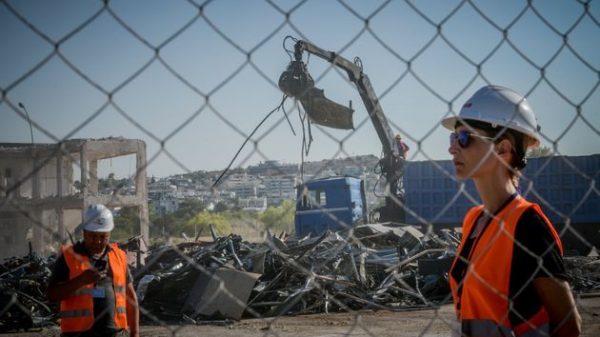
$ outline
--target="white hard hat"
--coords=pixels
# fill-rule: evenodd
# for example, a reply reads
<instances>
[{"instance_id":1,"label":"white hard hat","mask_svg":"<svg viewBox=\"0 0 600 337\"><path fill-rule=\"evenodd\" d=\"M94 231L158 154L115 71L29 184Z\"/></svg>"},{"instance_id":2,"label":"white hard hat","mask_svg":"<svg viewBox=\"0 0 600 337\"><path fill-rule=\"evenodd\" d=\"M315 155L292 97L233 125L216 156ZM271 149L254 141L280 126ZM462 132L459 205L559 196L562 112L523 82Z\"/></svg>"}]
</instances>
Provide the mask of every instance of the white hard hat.
<instances>
[{"instance_id":1,"label":"white hard hat","mask_svg":"<svg viewBox=\"0 0 600 337\"><path fill-rule=\"evenodd\" d=\"M458 116L448 117L442 120L442 125L448 129L454 130L457 121L470 120L485 122L490 124L494 127L500 126L517 131L529 137L526 148L538 146L540 142L539 127L535 116L530 106L525 97L514 91L505 87L493 85L489 85L480 89L470 98L466 102L461 109Z\"/></svg>"},{"instance_id":2,"label":"white hard hat","mask_svg":"<svg viewBox=\"0 0 600 337\"><path fill-rule=\"evenodd\" d=\"M85 231L96 232L108 232L112 231L114 227L113 216L112 212L105 206L101 204L93 204L88 207L85 214L83 228Z\"/></svg>"}]
</instances>

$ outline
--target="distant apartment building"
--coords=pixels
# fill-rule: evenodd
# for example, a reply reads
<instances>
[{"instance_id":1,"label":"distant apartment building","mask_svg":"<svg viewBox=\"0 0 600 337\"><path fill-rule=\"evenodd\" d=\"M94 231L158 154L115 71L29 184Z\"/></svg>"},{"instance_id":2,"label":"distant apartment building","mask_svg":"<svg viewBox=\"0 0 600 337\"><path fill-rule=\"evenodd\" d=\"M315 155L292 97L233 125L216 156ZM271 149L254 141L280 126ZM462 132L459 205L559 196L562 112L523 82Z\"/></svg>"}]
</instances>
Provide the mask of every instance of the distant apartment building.
<instances>
[{"instance_id":1,"label":"distant apartment building","mask_svg":"<svg viewBox=\"0 0 600 337\"><path fill-rule=\"evenodd\" d=\"M178 209L179 202L176 196L177 190L177 186L173 184L169 179L161 179L149 184L148 190L148 194L150 202L153 206L157 214L161 216L174 212Z\"/></svg>"},{"instance_id":2,"label":"distant apartment building","mask_svg":"<svg viewBox=\"0 0 600 337\"><path fill-rule=\"evenodd\" d=\"M164 195L155 200L151 200L152 205L153 205L157 215L162 216L175 212L179 209L179 200L172 196Z\"/></svg>"},{"instance_id":3,"label":"distant apartment building","mask_svg":"<svg viewBox=\"0 0 600 337\"><path fill-rule=\"evenodd\" d=\"M341 170L341 175L346 176L359 177L363 174L364 170L364 168L363 167L355 166L346 166L348 167L343 167Z\"/></svg>"},{"instance_id":4,"label":"distant apartment building","mask_svg":"<svg viewBox=\"0 0 600 337\"><path fill-rule=\"evenodd\" d=\"M177 186L173 184L167 179L161 179L149 184L148 189L148 193L151 198L154 195L173 194L177 192Z\"/></svg>"},{"instance_id":5,"label":"distant apartment building","mask_svg":"<svg viewBox=\"0 0 600 337\"><path fill-rule=\"evenodd\" d=\"M258 164L253 166L249 166L246 170L248 174L260 176L273 175L294 175L298 173L298 164L283 164L276 160L267 160L269 161L262 162Z\"/></svg>"},{"instance_id":6,"label":"distant apartment building","mask_svg":"<svg viewBox=\"0 0 600 337\"><path fill-rule=\"evenodd\" d=\"M332 169L325 167L323 168L322 168L313 175L313 179L328 178L326 177L340 176L340 174Z\"/></svg>"},{"instance_id":7,"label":"distant apartment building","mask_svg":"<svg viewBox=\"0 0 600 337\"><path fill-rule=\"evenodd\" d=\"M235 193L235 198L249 198L258 196L258 191L261 181L259 177L251 175L245 173L243 174L235 174L228 176L225 182L221 185L221 189L231 193Z\"/></svg>"},{"instance_id":8,"label":"distant apartment building","mask_svg":"<svg viewBox=\"0 0 600 337\"><path fill-rule=\"evenodd\" d=\"M177 187L177 191L183 193L189 192L195 190L195 186L192 181L191 179L179 176L174 176L176 177L171 177L168 179L171 184Z\"/></svg>"},{"instance_id":9,"label":"distant apartment building","mask_svg":"<svg viewBox=\"0 0 600 337\"><path fill-rule=\"evenodd\" d=\"M238 207L239 207L245 210L249 210L253 211L262 212L266 210L267 206L267 197L250 197L246 198L239 198L238 201Z\"/></svg>"},{"instance_id":10,"label":"distant apartment building","mask_svg":"<svg viewBox=\"0 0 600 337\"><path fill-rule=\"evenodd\" d=\"M297 180L296 176L290 175L285 175L283 176L271 176L263 177L264 194L267 198L268 206L276 206L280 205L283 200L295 200L296 192L295 192Z\"/></svg>"},{"instance_id":11,"label":"distant apartment building","mask_svg":"<svg viewBox=\"0 0 600 337\"><path fill-rule=\"evenodd\" d=\"M212 210L216 204L223 202L231 205L235 202L236 198L236 194L228 190L210 190L205 189L196 191L196 199L199 200L205 204L208 210Z\"/></svg>"},{"instance_id":12,"label":"distant apartment building","mask_svg":"<svg viewBox=\"0 0 600 337\"><path fill-rule=\"evenodd\" d=\"M235 193L236 197L241 198L246 198L257 197L258 193L259 185L257 184L249 184L247 185L241 185L233 187L229 189L230 191Z\"/></svg>"}]
</instances>

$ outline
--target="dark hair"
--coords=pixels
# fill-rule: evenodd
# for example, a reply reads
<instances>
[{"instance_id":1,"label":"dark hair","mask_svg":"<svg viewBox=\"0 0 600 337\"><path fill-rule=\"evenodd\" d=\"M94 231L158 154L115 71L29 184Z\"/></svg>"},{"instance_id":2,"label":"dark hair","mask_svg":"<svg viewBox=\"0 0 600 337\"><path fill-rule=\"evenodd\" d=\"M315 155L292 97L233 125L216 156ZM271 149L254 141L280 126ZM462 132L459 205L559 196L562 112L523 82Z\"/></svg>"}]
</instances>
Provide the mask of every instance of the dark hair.
<instances>
[{"instance_id":1,"label":"dark hair","mask_svg":"<svg viewBox=\"0 0 600 337\"><path fill-rule=\"evenodd\" d=\"M508 139L513 145L513 157L510 166L519 171L526 167L527 161L525 156L526 152L525 138L523 134L517 131L501 126L495 126L489 123L475 120L460 120L455 123L455 128L461 125L471 128L482 130L490 137L494 137L496 143L504 139Z\"/></svg>"}]
</instances>

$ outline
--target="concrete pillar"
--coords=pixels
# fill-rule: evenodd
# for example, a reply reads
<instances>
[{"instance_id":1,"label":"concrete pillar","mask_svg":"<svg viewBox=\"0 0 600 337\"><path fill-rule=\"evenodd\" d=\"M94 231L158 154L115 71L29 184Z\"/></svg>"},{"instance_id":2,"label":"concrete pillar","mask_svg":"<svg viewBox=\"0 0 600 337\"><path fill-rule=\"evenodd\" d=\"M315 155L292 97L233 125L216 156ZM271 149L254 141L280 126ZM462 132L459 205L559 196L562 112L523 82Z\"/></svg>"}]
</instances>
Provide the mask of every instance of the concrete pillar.
<instances>
[{"instance_id":1,"label":"concrete pillar","mask_svg":"<svg viewBox=\"0 0 600 337\"><path fill-rule=\"evenodd\" d=\"M99 194L98 193L98 175L97 171L98 161L96 160L90 160L89 163L89 193L95 195Z\"/></svg>"},{"instance_id":2,"label":"concrete pillar","mask_svg":"<svg viewBox=\"0 0 600 337\"><path fill-rule=\"evenodd\" d=\"M81 187L82 201L83 201L81 218L84 219L85 217L85 212L89 204L88 197L87 199L89 193L88 188L88 171L87 167L88 163L87 152L87 143L83 143L80 150L80 163L81 177L80 175Z\"/></svg>"},{"instance_id":3,"label":"concrete pillar","mask_svg":"<svg viewBox=\"0 0 600 337\"><path fill-rule=\"evenodd\" d=\"M58 205L55 209L57 216L57 221L58 225L57 232L58 239L61 243L61 244L65 242L65 235L64 216L63 211L62 204L64 193L64 188L63 165L64 163L63 158L62 147L57 155L56 160L56 173L57 185L56 183L57 191L57 196L60 201Z\"/></svg>"},{"instance_id":4,"label":"concrete pillar","mask_svg":"<svg viewBox=\"0 0 600 337\"><path fill-rule=\"evenodd\" d=\"M42 254L44 249L44 232L42 229L42 214L43 210L39 207L33 207L28 209L28 212L30 220L28 221L32 226L32 237L33 241L32 243L33 251ZM32 200L40 200L41 196L41 192L40 188L41 184L40 177L40 170L36 170L38 163L36 159L36 155L32 150L32 161L31 172L35 172L31 178L32 191L31 192Z\"/></svg>"},{"instance_id":5,"label":"concrete pillar","mask_svg":"<svg viewBox=\"0 0 600 337\"><path fill-rule=\"evenodd\" d=\"M136 154L136 195L140 205L139 209L140 225L140 233L143 239L140 244L140 248L143 252L147 251L146 243L150 243L149 232L149 223L148 204L145 196L147 195L146 191L147 187L146 182L146 144L142 141L138 141L138 148ZM138 266L144 265L146 254L138 254Z\"/></svg>"}]
</instances>

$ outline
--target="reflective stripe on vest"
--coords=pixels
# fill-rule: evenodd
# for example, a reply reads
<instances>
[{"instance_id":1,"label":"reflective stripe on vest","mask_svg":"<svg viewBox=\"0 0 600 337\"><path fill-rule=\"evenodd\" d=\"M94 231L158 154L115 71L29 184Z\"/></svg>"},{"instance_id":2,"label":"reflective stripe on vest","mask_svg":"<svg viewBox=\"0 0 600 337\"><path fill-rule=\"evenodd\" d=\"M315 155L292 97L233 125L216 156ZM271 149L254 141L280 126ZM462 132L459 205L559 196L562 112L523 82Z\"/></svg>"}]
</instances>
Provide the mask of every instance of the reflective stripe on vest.
<instances>
[{"instance_id":1,"label":"reflective stripe on vest","mask_svg":"<svg viewBox=\"0 0 600 337\"><path fill-rule=\"evenodd\" d=\"M86 317L84 316L93 316L93 314L90 310L86 309L81 309L83 310L77 310L61 311L60 313L60 317L63 318Z\"/></svg>"},{"instance_id":2,"label":"reflective stripe on vest","mask_svg":"<svg viewBox=\"0 0 600 337\"><path fill-rule=\"evenodd\" d=\"M496 337L513 336L512 328L508 327L499 325L492 320L483 320L470 319L466 320L462 320L461 325L462 329L462 333L467 336L483 336Z\"/></svg>"},{"instance_id":3,"label":"reflective stripe on vest","mask_svg":"<svg viewBox=\"0 0 600 337\"><path fill-rule=\"evenodd\" d=\"M73 296L90 295L94 294L93 293L93 288L79 288L81 289L77 289L73 294Z\"/></svg>"},{"instance_id":4,"label":"reflective stripe on vest","mask_svg":"<svg viewBox=\"0 0 600 337\"><path fill-rule=\"evenodd\" d=\"M541 211L539 207L518 196L502 209L479 235L472 248L468 263L468 269L462 280L462 289L460 295L458 291L459 285L454 278L450 276L450 284L458 318L462 323L463 333L468 336L531 336L548 335L548 329L549 319L546 311L543 307L535 314L525 322L514 327L509 319L509 309L510 305L509 292L510 275L514 245L514 237L517 223L523 212L531 208L543 219L554 238L562 255L562 248L560 239L549 221ZM467 214L463 226L463 238L454 262L451 268L450 275L461 255L464 243L474 227L477 220L483 210L482 206L472 208Z\"/></svg>"},{"instance_id":5,"label":"reflective stripe on vest","mask_svg":"<svg viewBox=\"0 0 600 337\"><path fill-rule=\"evenodd\" d=\"M60 302L61 318L60 323L62 332L80 332L89 330L94 325L93 304L93 299L92 295L93 285L89 284L74 292L73 296L65 299ZM119 329L127 329L126 302L126 278L127 272L126 253L118 248L117 244L111 244L111 248L108 252L108 264L111 269L113 280L113 286L115 298L115 311L114 318L115 326ZM76 253L72 245L63 248L63 254L66 263L69 269L69 279L72 280L91 267L88 257Z\"/></svg>"},{"instance_id":6,"label":"reflective stripe on vest","mask_svg":"<svg viewBox=\"0 0 600 337\"><path fill-rule=\"evenodd\" d=\"M530 337L546 337L550 336L550 325L546 323L540 326L535 327L531 327L532 329L520 334L513 333L513 329L509 327L497 325L493 320L462 320L462 333L467 336L487 336L500 337L509 336Z\"/></svg>"},{"instance_id":7,"label":"reflective stripe on vest","mask_svg":"<svg viewBox=\"0 0 600 337\"><path fill-rule=\"evenodd\" d=\"M531 330L528 331L518 335L520 337L546 337L550 336L550 326L547 322L545 325L539 326L535 329Z\"/></svg>"}]
</instances>

